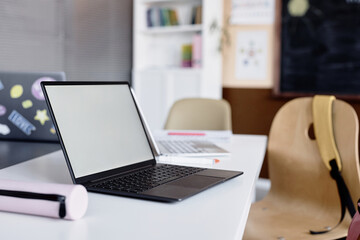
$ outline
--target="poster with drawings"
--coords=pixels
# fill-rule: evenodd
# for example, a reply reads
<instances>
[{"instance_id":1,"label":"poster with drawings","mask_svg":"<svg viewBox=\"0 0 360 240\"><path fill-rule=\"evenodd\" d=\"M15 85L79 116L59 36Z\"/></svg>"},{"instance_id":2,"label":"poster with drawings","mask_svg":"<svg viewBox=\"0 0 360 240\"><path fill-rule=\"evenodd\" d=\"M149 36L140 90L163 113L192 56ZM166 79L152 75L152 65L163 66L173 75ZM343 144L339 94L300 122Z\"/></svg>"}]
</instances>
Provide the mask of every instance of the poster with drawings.
<instances>
[{"instance_id":1,"label":"poster with drawings","mask_svg":"<svg viewBox=\"0 0 360 240\"><path fill-rule=\"evenodd\" d=\"M252 31L240 31L237 33L236 46L236 51L235 72L235 76L237 80L264 80L267 75L267 66L268 44L268 35L267 31L257 30Z\"/></svg>"}]
</instances>

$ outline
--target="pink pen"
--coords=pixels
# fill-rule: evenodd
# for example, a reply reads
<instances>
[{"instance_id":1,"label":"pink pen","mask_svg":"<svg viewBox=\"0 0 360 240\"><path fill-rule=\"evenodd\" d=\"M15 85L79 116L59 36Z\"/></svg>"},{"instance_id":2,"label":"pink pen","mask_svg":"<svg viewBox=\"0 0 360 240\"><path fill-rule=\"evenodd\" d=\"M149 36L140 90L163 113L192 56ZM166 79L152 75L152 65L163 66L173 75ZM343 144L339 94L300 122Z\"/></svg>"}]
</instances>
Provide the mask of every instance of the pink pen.
<instances>
[{"instance_id":1,"label":"pink pen","mask_svg":"<svg viewBox=\"0 0 360 240\"><path fill-rule=\"evenodd\" d=\"M188 132L169 132L168 135L172 135L173 137L173 135L182 136L203 136L207 135L204 133Z\"/></svg>"}]
</instances>

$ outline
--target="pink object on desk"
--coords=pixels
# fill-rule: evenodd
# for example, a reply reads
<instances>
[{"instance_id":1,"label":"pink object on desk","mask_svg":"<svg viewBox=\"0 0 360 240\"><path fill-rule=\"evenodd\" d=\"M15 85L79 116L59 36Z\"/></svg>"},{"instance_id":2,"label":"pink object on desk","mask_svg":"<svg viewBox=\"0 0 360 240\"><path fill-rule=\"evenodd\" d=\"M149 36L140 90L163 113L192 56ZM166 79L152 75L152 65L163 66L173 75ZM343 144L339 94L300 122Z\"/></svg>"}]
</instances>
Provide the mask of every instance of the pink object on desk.
<instances>
[{"instance_id":1,"label":"pink object on desk","mask_svg":"<svg viewBox=\"0 0 360 240\"><path fill-rule=\"evenodd\" d=\"M35 199L32 195L44 197L44 196L53 198L57 196L60 198L64 198L65 208L63 219L74 220L81 218L86 212L88 204L88 197L86 189L82 185L62 184L31 182L26 182L7 180L0 180L0 211L14 212L51 217L55 218L59 218L60 201L54 200ZM17 196L5 196L10 193L16 192Z\"/></svg>"},{"instance_id":2,"label":"pink object on desk","mask_svg":"<svg viewBox=\"0 0 360 240\"><path fill-rule=\"evenodd\" d=\"M207 134L203 133L189 132L169 132L168 135L184 136L204 136Z\"/></svg>"}]
</instances>

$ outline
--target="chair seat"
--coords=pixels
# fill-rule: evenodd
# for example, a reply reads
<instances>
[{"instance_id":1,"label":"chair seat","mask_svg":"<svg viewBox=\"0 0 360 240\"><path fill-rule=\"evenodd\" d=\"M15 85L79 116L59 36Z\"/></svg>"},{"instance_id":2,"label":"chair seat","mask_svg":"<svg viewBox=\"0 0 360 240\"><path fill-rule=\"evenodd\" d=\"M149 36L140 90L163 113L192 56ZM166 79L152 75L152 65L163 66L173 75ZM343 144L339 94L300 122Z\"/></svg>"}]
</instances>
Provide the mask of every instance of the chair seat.
<instances>
[{"instance_id":1,"label":"chair seat","mask_svg":"<svg viewBox=\"0 0 360 240\"><path fill-rule=\"evenodd\" d=\"M312 239L317 240L324 239L338 239L346 236L348 227L351 221L350 215L347 213L342 223L336 227L336 231L331 231L325 234L315 235L309 234L309 230L313 230L318 231L323 230L327 227L334 227L338 222L340 218L340 204L338 209L328 209L313 205L311 202L305 202L298 199L289 199L285 202L281 201L281 199L274 195L265 197L262 201L256 202L252 205L246 228L244 235L244 239L275 239L279 240L283 238L284 240L299 239Z\"/></svg>"}]
</instances>

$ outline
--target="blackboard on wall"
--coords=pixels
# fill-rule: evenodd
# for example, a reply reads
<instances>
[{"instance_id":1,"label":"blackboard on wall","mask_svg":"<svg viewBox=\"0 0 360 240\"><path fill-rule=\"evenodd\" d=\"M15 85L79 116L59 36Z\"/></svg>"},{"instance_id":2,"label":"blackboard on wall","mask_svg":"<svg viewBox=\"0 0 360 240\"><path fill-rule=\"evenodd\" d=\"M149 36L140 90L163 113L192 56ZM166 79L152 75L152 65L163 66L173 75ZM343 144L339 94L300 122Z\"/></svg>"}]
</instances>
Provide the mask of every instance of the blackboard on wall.
<instances>
[{"instance_id":1,"label":"blackboard on wall","mask_svg":"<svg viewBox=\"0 0 360 240\"><path fill-rule=\"evenodd\" d=\"M275 77L275 83L274 90L275 94L285 96L294 96L318 94L331 94L348 97L360 98L360 0L279 0L277 4L277 39L280 43L278 48L277 59L279 63L279 71Z\"/></svg>"}]
</instances>

